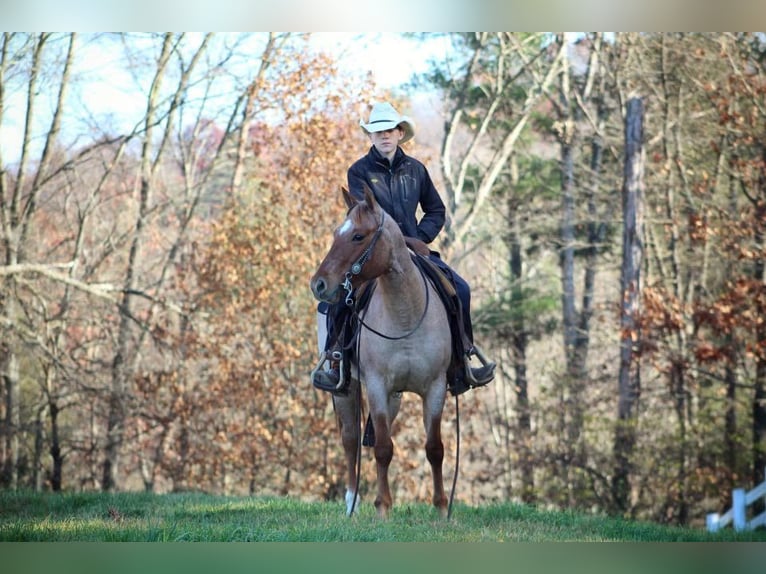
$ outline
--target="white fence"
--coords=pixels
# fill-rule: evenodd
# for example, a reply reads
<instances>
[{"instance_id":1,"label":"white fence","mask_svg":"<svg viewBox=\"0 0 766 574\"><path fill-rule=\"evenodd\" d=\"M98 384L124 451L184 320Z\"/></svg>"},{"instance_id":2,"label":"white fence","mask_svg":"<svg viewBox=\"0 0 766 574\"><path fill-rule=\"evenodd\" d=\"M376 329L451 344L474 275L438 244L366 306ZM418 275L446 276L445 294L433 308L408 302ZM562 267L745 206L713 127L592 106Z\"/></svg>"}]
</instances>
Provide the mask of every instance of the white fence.
<instances>
[{"instance_id":1,"label":"white fence","mask_svg":"<svg viewBox=\"0 0 766 574\"><path fill-rule=\"evenodd\" d=\"M747 518L747 507L751 505L757 500L763 498L766 503L766 480L749 491L740 488L732 491L732 508L721 516L717 513L708 514L706 521L708 531L715 532L731 523L736 531L744 530L752 530L759 526L766 526L766 510L748 521Z\"/></svg>"}]
</instances>

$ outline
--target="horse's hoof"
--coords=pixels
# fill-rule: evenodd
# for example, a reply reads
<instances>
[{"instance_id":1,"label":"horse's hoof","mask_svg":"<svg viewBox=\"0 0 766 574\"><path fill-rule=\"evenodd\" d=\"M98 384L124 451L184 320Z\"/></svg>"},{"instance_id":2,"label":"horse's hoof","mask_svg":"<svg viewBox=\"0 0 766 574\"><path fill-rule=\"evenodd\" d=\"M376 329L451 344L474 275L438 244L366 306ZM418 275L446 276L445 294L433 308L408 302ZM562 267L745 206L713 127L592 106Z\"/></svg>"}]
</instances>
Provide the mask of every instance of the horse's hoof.
<instances>
[{"instance_id":1,"label":"horse's hoof","mask_svg":"<svg viewBox=\"0 0 766 574\"><path fill-rule=\"evenodd\" d=\"M350 517L352 514L359 497L358 497L354 491L347 489L345 496L346 508L346 515Z\"/></svg>"},{"instance_id":2,"label":"horse's hoof","mask_svg":"<svg viewBox=\"0 0 766 574\"><path fill-rule=\"evenodd\" d=\"M375 503L378 518L384 520L388 519L390 507L379 500L376 500Z\"/></svg>"}]
</instances>

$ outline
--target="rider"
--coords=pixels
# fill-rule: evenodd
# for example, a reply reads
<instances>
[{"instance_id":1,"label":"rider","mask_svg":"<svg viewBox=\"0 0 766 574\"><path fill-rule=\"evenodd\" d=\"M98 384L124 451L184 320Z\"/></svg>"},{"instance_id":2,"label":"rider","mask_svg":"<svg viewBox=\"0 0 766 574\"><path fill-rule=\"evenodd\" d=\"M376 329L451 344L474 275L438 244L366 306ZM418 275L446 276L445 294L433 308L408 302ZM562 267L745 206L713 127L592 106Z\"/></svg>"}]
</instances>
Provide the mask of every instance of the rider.
<instances>
[{"instance_id":1,"label":"rider","mask_svg":"<svg viewBox=\"0 0 766 574\"><path fill-rule=\"evenodd\" d=\"M486 360L480 351L474 346L470 315L470 289L466 281L440 259L438 252L432 251L425 245L433 241L445 223L445 207L423 163L405 153L400 146L414 136L414 122L409 117L400 115L390 103L374 103L371 109L368 122L360 121L361 128L369 137L372 144L367 154L358 160L349 168L347 173L349 192L358 199L363 199L365 184L373 191L376 201L398 224L409 246L419 252L428 253L429 259L451 278L460 300L463 314L463 328L470 345L465 351L465 370L449 389L455 396L470 389L488 384L494 377L495 364ZM327 339L325 343L325 356L330 362L330 370L315 370L312 382L316 388L339 394L346 394L345 385L339 389L340 372L339 365L340 349L339 336L350 315L349 308L343 300L333 305L320 305L320 311L327 315ZM469 361L475 355L482 364L473 368ZM419 205L422 210L423 216L418 220L415 214Z\"/></svg>"}]
</instances>

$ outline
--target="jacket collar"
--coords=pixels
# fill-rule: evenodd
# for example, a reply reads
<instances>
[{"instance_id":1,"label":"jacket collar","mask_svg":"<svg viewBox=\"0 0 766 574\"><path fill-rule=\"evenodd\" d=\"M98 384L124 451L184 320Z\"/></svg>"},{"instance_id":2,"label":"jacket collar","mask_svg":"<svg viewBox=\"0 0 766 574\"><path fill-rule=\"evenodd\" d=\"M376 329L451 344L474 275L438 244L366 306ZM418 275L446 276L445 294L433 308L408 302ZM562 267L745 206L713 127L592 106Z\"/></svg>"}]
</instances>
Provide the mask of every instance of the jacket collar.
<instances>
[{"instance_id":1,"label":"jacket collar","mask_svg":"<svg viewBox=\"0 0 766 574\"><path fill-rule=\"evenodd\" d=\"M400 146L397 146L397 148L393 158L393 161L389 163L388 159L383 156L378 151L375 147L371 145L369 155L375 162L387 167L392 167L398 164L405 158L405 154Z\"/></svg>"}]
</instances>

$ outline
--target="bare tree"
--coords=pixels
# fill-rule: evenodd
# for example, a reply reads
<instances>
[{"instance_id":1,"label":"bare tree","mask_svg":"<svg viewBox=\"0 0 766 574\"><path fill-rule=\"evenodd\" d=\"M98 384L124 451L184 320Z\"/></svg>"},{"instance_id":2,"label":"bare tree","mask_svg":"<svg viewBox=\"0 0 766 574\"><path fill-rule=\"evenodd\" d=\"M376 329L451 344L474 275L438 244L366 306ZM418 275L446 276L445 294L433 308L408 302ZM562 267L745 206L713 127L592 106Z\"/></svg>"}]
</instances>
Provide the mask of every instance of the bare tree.
<instances>
[{"instance_id":1,"label":"bare tree","mask_svg":"<svg viewBox=\"0 0 766 574\"><path fill-rule=\"evenodd\" d=\"M636 443L637 408L640 391L640 377L639 364L636 358L636 346L640 338L637 322L641 292L640 274L643 255L643 176L644 162L643 139L643 101L639 98L631 98L627 104L625 122L625 162L622 198L623 210L623 257L621 287L621 333L619 382L618 387L618 415L614 441L615 467L612 482L614 503L622 512L628 510L630 502L630 480L633 451Z\"/></svg>"},{"instance_id":2,"label":"bare tree","mask_svg":"<svg viewBox=\"0 0 766 574\"><path fill-rule=\"evenodd\" d=\"M563 49L550 58L546 47L541 46L541 34L522 39L511 33L477 33L465 39L473 52L461 76L451 80L450 109L440 155L448 208L451 218L447 227L446 249L463 241L486 203L502 172L507 169L509 160L535 108L556 76ZM511 88L523 86L524 92L521 97L510 94ZM475 84L478 80L482 84L481 97L477 97ZM462 141L459 135L468 132L467 141ZM499 131L496 125L506 122L510 122ZM525 75L529 78L525 83L520 80Z\"/></svg>"},{"instance_id":3,"label":"bare tree","mask_svg":"<svg viewBox=\"0 0 766 574\"><path fill-rule=\"evenodd\" d=\"M527 326L523 323L524 302L523 275L526 264L520 244L523 231L516 223L524 217L525 198L519 193L513 173L513 158L533 115L545 100L546 93L558 73L563 51L550 48L545 41L545 34L476 33L456 35L454 42L461 47L465 62L457 74L447 74L448 66L438 77L450 78L445 85L449 108L440 155L445 196L449 214L443 246L459 262L468 255L479 241L482 215L495 210L494 193L505 198L509 209L507 217L510 279L513 285L511 296L495 307L509 310L512 318L497 319L509 328L491 333L509 341L508 355L512 363L516 383L496 391L498 414L487 418L498 422L498 428L493 430L497 446L504 449L503 482L510 493L512 451L520 448L523 461L522 488L526 499L533 497L531 420L527 402L526 357ZM510 402L515 398L519 411L518 421L512 421Z\"/></svg>"},{"instance_id":4,"label":"bare tree","mask_svg":"<svg viewBox=\"0 0 766 574\"><path fill-rule=\"evenodd\" d=\"M22 305L18 298L17 270L23 270L28 259L30 230L37 210L39 196L45 182L61 170L61 166L54 166L52 160L59 137L66 93L70 82L70 71L75 49L76 35L70 34L60 37L67 45L60 74L49 75L44 67L46 50L60 38L51 34L31 35L4 33L0 44L0 86L4 86L9 75L26 76L24 128L20 148L20 155L15 173L11 174L0 156L0 215L2 227L3 262L5 267L3 290L0 299L0 318L5 335L0 350L0 370L4 382L5 416L3 423L3 482L13 489L18 486L19 435L21 428L19 413L19 352L24 340L30 338L31 333L20 331ZM32 156L37 153L33 146L37 116L37 105L41 98L39 85L42 81L51 82L55 95L50 123L36 166L32 168ZM0 87L0 126L3 121L6 87Z\"/></svg>"}]
</instances>

